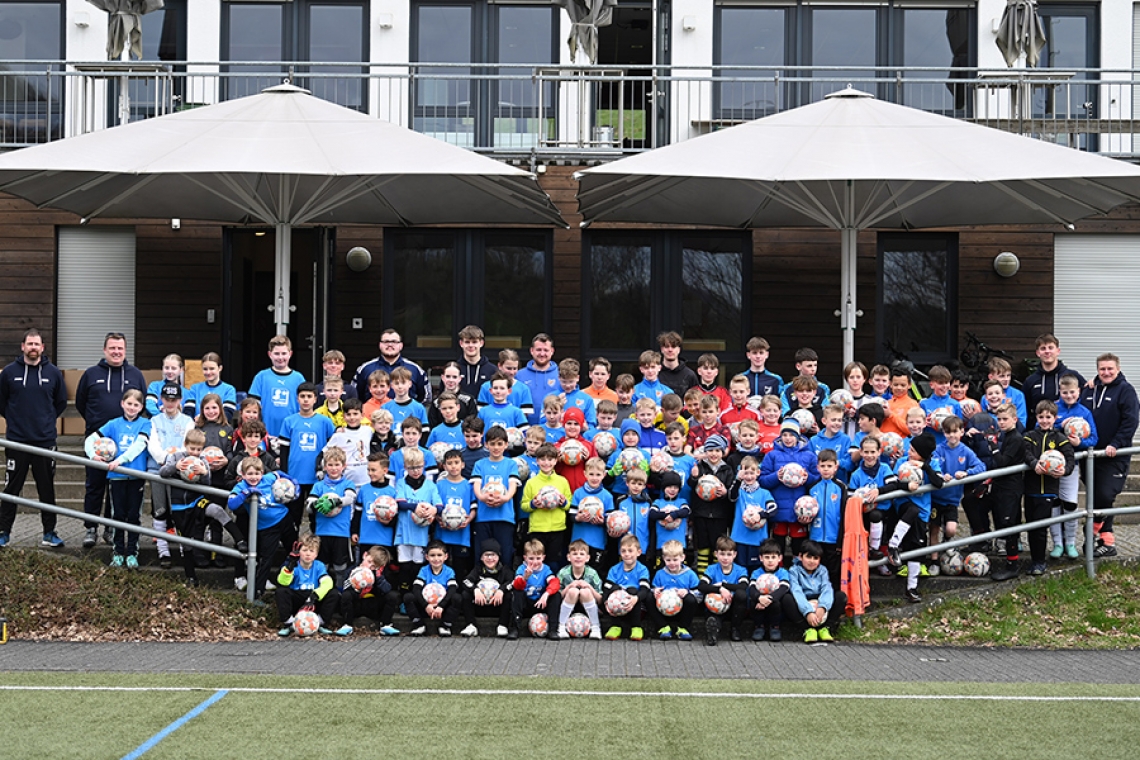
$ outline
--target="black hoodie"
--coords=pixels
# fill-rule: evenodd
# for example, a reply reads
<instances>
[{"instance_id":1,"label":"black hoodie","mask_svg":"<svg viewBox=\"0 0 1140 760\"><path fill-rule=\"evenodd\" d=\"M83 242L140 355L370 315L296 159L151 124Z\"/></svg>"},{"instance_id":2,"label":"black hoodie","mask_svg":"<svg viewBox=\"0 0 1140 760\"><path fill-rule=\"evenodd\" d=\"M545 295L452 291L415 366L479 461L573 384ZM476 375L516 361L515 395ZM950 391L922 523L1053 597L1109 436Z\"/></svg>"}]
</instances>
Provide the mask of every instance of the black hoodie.
<instances>
[{"instance_id":1,"label":"black hoodie","mask_svg":"<svg viewBox=\"0 0 1140 760\"><path fill-rule=\"evenodd\" d=\"M75 402L77 411L86 421L86 435L96 432L102 425L122 414L121 403L125 391L134 388L146 395L147 385L141 370L126 362L118 367L111 367L104 358L96 365L87 369L81 378L77 388Z\"/></svg>"},{"instance_id":2,"label":"black hoodie","mask_svg":"<svg viewBox=\"0 0 1140 760\"><path fill-rule=\"evenodd\" d=\"M15 442L34 444L50 444L56 442L56 420L67 408L67 391L62 372L43 356L37 365L27 365L22 354L0 372L0 415L6 418L8 438Z\"/></svg>"},{"instance_id":3,"label":"black hoodie","mask_svg":"<svg viewBox=\"0 0 1140 760\"><path fill-rule=\"evenodd\" d=\"M1081 403L1091 411L1095 422L1098 441L1095 448L1100 451L1110 445L1119 448L1130 447L1140 421L1140 404L1135 389L1125 379L1121 372L1111 384L1103 385L1099 377L1094 381L1094 387L1082 389Z\"/></svg>"}]
</instances>

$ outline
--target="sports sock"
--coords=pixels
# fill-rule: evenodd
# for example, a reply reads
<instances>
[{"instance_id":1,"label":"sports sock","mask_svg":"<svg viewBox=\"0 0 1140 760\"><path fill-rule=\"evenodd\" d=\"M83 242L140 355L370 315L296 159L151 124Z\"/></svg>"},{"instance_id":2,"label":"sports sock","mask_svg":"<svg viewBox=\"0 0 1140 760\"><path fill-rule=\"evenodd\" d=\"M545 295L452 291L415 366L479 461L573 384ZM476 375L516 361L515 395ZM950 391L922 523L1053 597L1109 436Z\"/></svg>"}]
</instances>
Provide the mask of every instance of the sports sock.
<instances>
[{"instance_id":1,"label":"sports sock","mask_svg":"<svg viewBox=\"0 0 1140 760\"><path fill-rule=\"evenodd\" d=\"M871 523L869 530L869 543L872 548L877 549L881 544L883 530L883 526L882 522Z\"/></svg>"},{"instance_id":2,"label":"sports sock","mask_svg":"<svg viewBox=\"0 0 1140 760\"><path fill-rule=\"evenodd\" d=\"M1115 545L1115 538L1114 533L1110 532L1104 532L1100 534L1100 537L1103 541L1105 546L1110 546L1110 547Z\"/></svg>"},{"instance_id":3,"label":"sports sock","mask_svg":"<svg viewBox=\"0 0 1140 760\"><path fill-rule=\"evenodd\" d=\"M914 561L908 561L907 563L908 573L906 583L907 590L912 590L917 589L918 581L921 571L921 563Z\"/></svg>"},{"instance_id":4,"label":"sports sock","mask_svg":"<svg viewBox=\"0 0 1140 760\"><path fill-rule=\"evenodd\" d=\"M1062 546L1062 523L1055 523L1049 526L1051 539L1054 546ZM1062 512L1062 506L1054 506L1051 510L1051 516L1054 517L1061 516Z\"/></svg>"},{"instance_id":5,"label":"sports sock","mask_svg":"<svg viewBox=\"0 0 1140 760\"><path fill-rule=\"evenodd\" d=\"M702 574L706 571L709 564L709 559L710 553L708 549L698 549L696 553L696 568L698 575Z\"/></svg>"},{"instance_id":6,"label":"sports sock","mask_svg":"<svg viewBox=\"0 0 1140 760\"><path fill-rule=\"evenodd\" d=\"M559 626L565 626L574 609L574 605L563 602L562 601L559 613Z\"/></svg>"},{"instance_id":7,"label":"sports sock","mask_svg":"<svg viewBox=\"0 0 1140 760\"><path fill-rule=\"evenodd\" d=\"M1078 527L1076 517L1062 524L1063 533L1065 546L1075 545L1076 541L1077 527ZM1066 502L1062 504L1063 511L1070 512L1075 512L1077 507L1076 503Z\"/></svg>"},{"instance_id":8,"label":"sports sock","mask_svg":"<svg viewBox=\"0 0 1140 760\"><path fill-rule=\"evenodd\" d=\"M896 548L899 546L911 527L908 523L902 522L900 520L889 542L889 546Z\"/></svg>"},{"instance_id":9,"label":"sports sock","mask_svg":"<svg viewBox=\"0 0 1140 760\"><path fill-rule=\"evenodd\" d=\"M165 556L169 558L170 554L169 543L165 540L160 538L156 538L155 542L158 554L161 557ZM153 518L152 527L155 531L167 532L167 521Z\"/></svg>"},{"instance_id":10,"label":"sports sock","mask_svg":"<svg viewBox=\"0 0 1140 760\"><path fill-rule=\"evenodd\" d=\"M593 630L600 630L600 624L597 603L592 600L582 604L588 617Z\"/></svg>"}]
</instances>

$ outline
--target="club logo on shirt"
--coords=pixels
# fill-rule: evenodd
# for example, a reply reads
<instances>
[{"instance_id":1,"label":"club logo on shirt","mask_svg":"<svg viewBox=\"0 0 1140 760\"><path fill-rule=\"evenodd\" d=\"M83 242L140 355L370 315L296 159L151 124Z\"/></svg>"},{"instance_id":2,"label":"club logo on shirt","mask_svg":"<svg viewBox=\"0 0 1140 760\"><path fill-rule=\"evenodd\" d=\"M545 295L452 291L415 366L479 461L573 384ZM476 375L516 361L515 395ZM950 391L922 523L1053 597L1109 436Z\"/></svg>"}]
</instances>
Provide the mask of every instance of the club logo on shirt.
<instances>
[{"instance_id":1,"label":"club logo on shirt","mask_svg":"<svg viewBox=\"0 0 1140 760\"><path fill-rule=\"evenodd\" d=\"M302 432L299 438L299 445L302 450L307 451L317 451L317 434L310 432Z\"/></svg>"},{"instance_id":2,"label":"club logo on shirt","mask_svg":"<svg viewBox=\"0 0 1140 760\"><path fill-rule=\"evenodd\" d=\"M284 407L288 405L290 397L290 393L288 389L282 388L273 388L271 396L271 400L274 406L280 407Z\"/></svg>"}]
</instances>

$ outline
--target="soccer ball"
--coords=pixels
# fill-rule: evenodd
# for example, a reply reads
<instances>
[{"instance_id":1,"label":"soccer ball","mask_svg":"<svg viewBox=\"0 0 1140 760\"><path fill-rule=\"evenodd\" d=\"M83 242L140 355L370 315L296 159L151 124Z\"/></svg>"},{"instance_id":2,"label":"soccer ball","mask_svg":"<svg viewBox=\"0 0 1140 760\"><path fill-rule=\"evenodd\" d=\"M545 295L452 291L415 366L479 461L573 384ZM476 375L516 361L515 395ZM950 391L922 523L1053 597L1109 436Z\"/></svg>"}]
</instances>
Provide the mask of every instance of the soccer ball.
<instances>
[{"instance_id":1,"label":"soccer ball","mask_svg":"<svg viewBox=\"0 0 1140 760\"><path fill-rule=\"evenodd\" d=\"M493 578L481 578L475 587L481 592L485 599L490 600L500 589L500 585L498 581Z\"/></svg>"},{"instance_id":2,"label":"soccer ball","mask_svg":"<svg viewBox=\"0 0 1140 760\"><path fill-rule=\"evenodd\" d=\"M577 439L564 439L559 451L560 460L568 466L575 466L580 464L589 456L589 450L587 446Z\"/></svg>"},{"instance_id":3,"label":"soccer ball","mask_svg":"<svg viewBox=\"0 0 1140 760\"><path fill-rule=\"evenodd\" d=\"M211 469L217 469L228 464L228 460L221 448L214 446L206 447L202 452L201 457Z\"/></svg>"},{"instance_id":4,"label":"soccer ball","mask_svg":"<svg viewBox=\"0 0 1140 760\"><path fill-rule=\"evenodd\" d=\"M316 612L309 610L302 610L295 614L292 625L294 632L301 637L310 637L314 635L318 632L320 625L320 617Z\"/></svg>"},{"instance_id":5,"label":"soccer ball","mask_svg":"<svg viewBox=\"0 0 1140 760\"><path fill-rule=\"evenodd\" d=\"M863 501L863 511L868 512L875 509L875 502L871 500L870 495L871 491L873 490L871 486L864 486L855 490L851 495L858 498Z\"/></svg>"},{"instance_id":6,"label":"soccer ball","mask_svg":"<svg viewBox=\"0 0 1140 760\"><path fill-rule=\"evenodd\" d=\"M712 475L704 475L699 478L694 490L697 496L704 501L711 501L716 498L718 488L722 485L721 481Z\"/></svg>"},{"instance_id":7,"label":"soccer ball","mask_svg":"<svg viewBox=\"0 0 1140 760\"><path fill-rule=\"evenodd\" d=\"M545 486L532 498L532 505L534 508L551 510L560 508L565 502L565 497L558 489L552 486Z\"/></svg>"},{"instance_id":8,"label":"soccer ball","mask_svg":"<svg viewBox=\"0 0 1140 760\"><path fill-rule=\"evenodd\" d=\"M830 397L830 404L842 407L845 410L849 410L853 407L855 402L853 394L845 389L838 389L833 391Z\"/></svg>"},{"instance_id":9,"label":"soccer ball","mask_svg":"<svg viewBox=\"0 0 1140 760\"><path fill-rule=\"evenodd\" d=\"M514 457L514 461L518 469L520 480L524 482L531 477L530 466L526 458L522 456Z\"/></svg>"},{"instance_id":10,"label":"soccer ball","mask_svg":"<svg viewBox=\"0 0 1140 760\"><path fill-rule=\"evenodd\" d=\"M454 531L459 530L466 519L467 514L463 507L457 504L447 504L440 514L440 522L445 529Z\"/></svg>"},{"instance_id":11,"label":"soccer ball","mask_svg":"<svg viewBox=\"0 0 1140 760\"><path fill-rule=\"evenodd\" d=\"M631 521L628 513L622 510L615 510L606 516L606 531L609 536L615 538L620 538L630 531Z\"/></svg>"},{"instance_id":12,"label":"soccer ball","mask_svg":"<svg viewBox=\"0 0 1140 760\"><path fill-rule=\"evenodd\" d=\"M954 550L947 550L941 556L939 560L941 573L948 576L957 576L962 574L964 569L964 562L960 553Z\"/></svg>"},{"instance_id":13,"label":"soccer ball","mask_svg":"<svg viewBox=\"0 0 1140 760\"><path fill-rule=\"evenodd\" d=\"M589 496L581 500L578 506L578 511L579 515L583 515L592 522L603 517L604 513L604 503L597 497Z\"/></svg>"},{"instance_id":14,"label":"soccer ball","mask_svg":"<svg viewBox=\"0 0 1140 760\"><path fill-rule=\"evenodd\" d=\"M616 437L611 433L607 431L598 431L592 439L592 443L598 456L606 459L616 451L618 447L618 442Z\"/></svg>"},{"instance_id":15,"label":"soccer ball","mask_svg":"<svg viewBox=\"0 0 1140 760\"><path fill-rule=\"evenodd\" d=\"M966 574L975 577L982 577L988 574L990 570L990 563L989 558L983 553L979 552L975 552L968 555L964 562L964 567Z\"/></svg>"},{"instance_id":16,"label":"soccer ball","mask_svg":"<svg viewBox=\"0 0 1140 760\"><path fill-rule=\"evenodd\" d=\"M192 483L197 483L201 481L209 475L209 468L203 460L197 457L191 456L187 456L178 461L177 467L180 477L187 482Z\"/></svg>"},{"instance_id":17,"label":"soccer ball","mask_svg":"<svg viewBox=\"0 0 1140 760\"><path fill-rule=\"evenodd\" d=\"M608 614L613 617L619 617L626 614L625 608L632 596L623 589L618 589L611 594L607 599L605 603L605 607Z\"/></svg>"},{"instance_id":18,"label":"soccer ball","mask_svg":"<svg viewBox=\"0 0 1140 760\"><path fill-rule=\"evenodd\" d=\"M672 469L674 465L674 458L664 451L657 451L650 457L649 466L652 471L658 473L663 473Z\"/></svg>"},{"instance_id":19,"label":"soccer ball","mask_svg":"<svg viewBox=\"0 0 1140 760\"><path fill-rule=\"evenodd\" d=\"M887 432L880 435L880 443L883 456L889 459L895 459L902 455L903 451L903 440L901 436L896 433Z\"/></svg>"},{"instance_id":20,"label":"soccer ball","mask_svg":"<svg viewBox=\"0 0 1140 760\"><path fill-rule=\"evenodd\" d=\"M658 596L656 602L658 610L664 615L669 616L675 616L681 611L683 604L682 599L675 589L668 588L663 590Z\"/></svg>"},{"instance_id":21,"label":"soccer ball","mask_svg":"<svg viewBox=\"0 0 1140 760\"><path fill-rule=\"evenodd\" d=\"M794 512L799 523L804 524L809 524L815 519L819 512L819 505L816 499L808 494L797 499L794 505Z\"/></svg>"},{"instance_id":22,"label":"soccer ball","mask_svg":"<svg viewBox=\"0 0 1140 760\"><path fill-rule=\"evenodd\" d=\"M754 586L761 595L769 595L775 592L780 586L780 580L775 574L769 573L763 573L757 577L753 584Z\"/></svg>"},{"instance_id":23,"label":"soccer ball","mask_svg":"<svg viewBox=\"0 0 1140 760\"><path fill-rule=\"evenodd\" d=\"M272 485L272 496L279 504L285 504L296 499L297 495L297 489L293 481L285 477L278 476Z\"/></svg>"},{"instance_id":24,"label":"soccer ball","mask_svg":"<svg viewBox=\"0 0 1140 760\"><path fill-rule=\"evenodd\" d=\"M1064 475L1066 463L1064 455L1060 452L1056 450L1048 450L1042 454L1038 461L1045 471L1046 475L1051 477L1058 478Z\"/></svg>"},{"instance_id":25,"label":"soccer ball","mask_svg":"<svg viewBox=\"0 0 1140 760\"><path fill-rule=\"evenodd\" d=\"M790 488L796 488L801 486L808 480L808 474L804 467L796 463L792 462L785 465L780 468L777 474L779 479L782 484Z\"/></svg>"},{"instance_id":26,"label":"soccer ball","mask_svg":"<svg viewBox=\"0 0 1140 760\"><path fill-rule=\"evenodd\" d=\"M731 602L726 602L720 593L709 593L705 598L705 605L709 612L718 615L725 613L729 609Z\"/></svg>"},{"instance_id":27,"label":"soccer ball","mask_svg":"<svg viewBox=\"0 0 1140 760\"><path fill-rule=\"evenodd\" d=\"M507 495L508 491L507 487L502 483L498 481L492 481L485 483L482 487L482 489L484 496L495 495L493 496L504 497Z\"/></svg>"},{"instance_id":28,"label":"soccer ball","mask_svg":"<svg viewBox=\"0 0 1140 760\"><path fill-rule=\"evenodd\" d=\"M626 448L618 455L618 463L624 473L641 467L646 464L646 459L643 453L637 448Z\"/></svg>"},{"instance_id":29,"label":"soccer ball","mask_svg":"<svg viewBox=\"0 0 1140 760\"><path fill-rule=\"evenodd\" d=\"M538 638L547 636L549 628L547 615L543 613L537 613L530 618L528 625L528 630L532 636Z\"/></svg>"},{"instance_id":30,"label":"soccer ball","mask_svg":"<svg viewBox=\"0 0 1140 760\"><path fill-rule=\"evenodd\" d=\"M414 524L420 527L426 527L431 525L435 518L434 514L430 517L424 517L419 514L417 510L413 509L411 513L412 520ZM422 502L419 504L423 504L427 502Z\"/></svg>"},{"instance_id":31,"label":"soccer ball","mask_svg":"<svg viewBox=\"0 0 1140 760\"><path fill-rule=\"evenodd\" d=\"M1091 433L1091 428L1087 421L1079 417L1070 417L1064 421L1062 427L1064 434L1068 437L1075 435L1082 440L1089 437Z\"/></svg>"},{"instance_id":32,"label":"soccer ball","mask_svg":"<svg viewBox=\"0 0 1140 760\"><path fill-rule=\"evenodd\" d=\"M566 624L566 630L572 638L584 638L590 633L591 627L590 620L585 614L579 613L575 613L570 616Z\"/></svg>"},{"instance_id":33,"label":"soccer ball","mask_svg":"<svg viewBox=\"0 0 1140 760\"><path fill-rule=\"evenodd\" d=\"M976 401L968 398L959 401L959 407L962 415L965 420L970 420L976 415L981 412L981 405Z\"/></svg>"},{"instance_id":34,"label":"soccer ball","mask_svg":"<svg viewBox=\"0 0 1140 760\"><path fill-rule=\"evenodd\" d=\"M347 582L348 587L360 593L364 593L373 587L375 580L375 573L369 568L360 566L354 569L348 577Z\"/></svg>"},{"instance_id":35,"label":"soccer ball","mask_svg":"<svg viewBox=\"0 0 1140 760\"><path fill-rule=\"evenodd\" d=\"M105 461L109 461L113 459L117 453L117 445L113 439L106 437L100 437L94 442L93 447L94 456Z\"/></svg>"},{"instance_id":36,"label":"soccer ball","mask_svg":"<svg viewBox=\"0 0 1140 760\"><path fill-rule=\"evenodd\" d=\"M766 513L761 508L754 506L748 506L741 515L741 520L745 527L755 530L763 526L766 522Z\"/></svg>"},{"instance_id":37,"label":"soccer ball","mask_svg":"<svg viewBox=\"0 0 1140 760\"><path fill-rule=\"evenodd\" d=\"M370 508L376 520L385 525L390 523L396 516L398 512L398 506L396 501L393 497L386 495L380 495L372 503Z\"/></svg>"},{"instance_id":38,"label":"soccer ball","mask_svg":"<svg viewBox=\"0 0 1140 760\"><path fill-rule=\"evenodd\" d=\"M438 441L430 446L429 449L436 462L440 465L442 465L445 455L454 448L453 444L441 441Z\"/></svg>"},{"instance_id":39,"label":"soccer ball","mask_svg":"<svg viewBox=\"0 0 1140 760\"><path fill-rule=\"evenodd\" d=\"M813 434L818 431L816 419L810 410L803 409L798 409L791 413L790 417L799 424L802 435L807 436Z\"/></svg>"},{"instance_id":40,"label":"soccer ball","mask_svg":"<svg viewBox=\"0 0 1140 760\"><path fill-rule=\"evenodd\" d=\"M508 448L515 449L523 446L525 442L525 435L517 427L508 427L506 430L507 434Z\"/></svg>"},{"instance_id":41,"label":"soccer ball","mask_svg":"<svg viewBox=\"0 0 1140 760\"><path fill-rule=\"evenodd\" d=\"M896 472L897 477L902 483L907 484L915 483L921 485L924 478L924 472L921 464L911 460L907 460L899 465Z\"/></svg>"},{"instance_id":42,"label":"soccer ball","mask_svg":"<svg viewBox=\"0 0 1140 760\"><path fill-rule=\"evenodd\" d=\"M927 425L937 431L941 432L943 423L951 417L955 416L952 410L947 407L942 407L931 411L927 418Z\"/></svg>"},{"instance_id":43,"label":"soccer ball","mask_svg":"<svg viewBox=\"0 0 1140 760\"><path fill-rule=\"evenodd\" d=\"M429 604L437 604L443 599L446 594L446 590L444 586L438 583L429 583L424 586L422 592L423 599Z\"/></svg>"}]
</instances>

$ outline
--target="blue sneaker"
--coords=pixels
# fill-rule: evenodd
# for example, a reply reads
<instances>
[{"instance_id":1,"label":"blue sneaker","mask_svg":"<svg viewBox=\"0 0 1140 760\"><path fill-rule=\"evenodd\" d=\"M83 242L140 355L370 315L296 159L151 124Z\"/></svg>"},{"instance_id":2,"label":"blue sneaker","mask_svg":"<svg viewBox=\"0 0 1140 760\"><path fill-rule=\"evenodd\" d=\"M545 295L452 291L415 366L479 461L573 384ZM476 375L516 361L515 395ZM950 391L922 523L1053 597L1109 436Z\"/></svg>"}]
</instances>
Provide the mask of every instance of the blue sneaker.
<instances>
[{"instance_id":1,"label":"blue sneaker","mask_svg":"<svg viewBox=\"0 0 1140 760\"><path fill-rule=\"evenodd\" d=\"M110 567L115 568L122 568L124 565L125 559L122 555L114 554L110 562Z\"/></svg>"},{"instance_id":2,"label":"blue sneaker","mask_svg":"<svg viewBox=\"0 0 1140 760\"><path fill-rule=\"evenodd\" d=\"M399 629L389 624L381 627L379 632L384 636L398 636L400 633Z\"/></svg>"},{"instance_id":3,"label":"blue sneaker","mask_svg":"<svg viewBox=\"0 0 1140 760\"><path fill-rule=\"evenodd\" d=\"M130 570L137 570L139 566L137 556L133 555L127 555L125 562L126 568Z\"/></svg>"},{"instance_id":4,"label":"blue sneaker","mask_svg":"<svg viewBox=\"0 0 1140 760\"><path fill-rule=\"evenodd\" d=\"M0 534L0 547L3 547L7 545L10 539L10 534L6 532Z\"/></svg>"},{"instance_id":5,"label":"blue sneaker","mask_svg":"<svg viewBox=\"0 0 1140 760\"><path fill-rule=\"evenodd\" d=\"M43 534L41 544L41 546L51 548L61 548L65 546L64 542L55 531L51 531Z\"/></svg>"}]
</instances>

